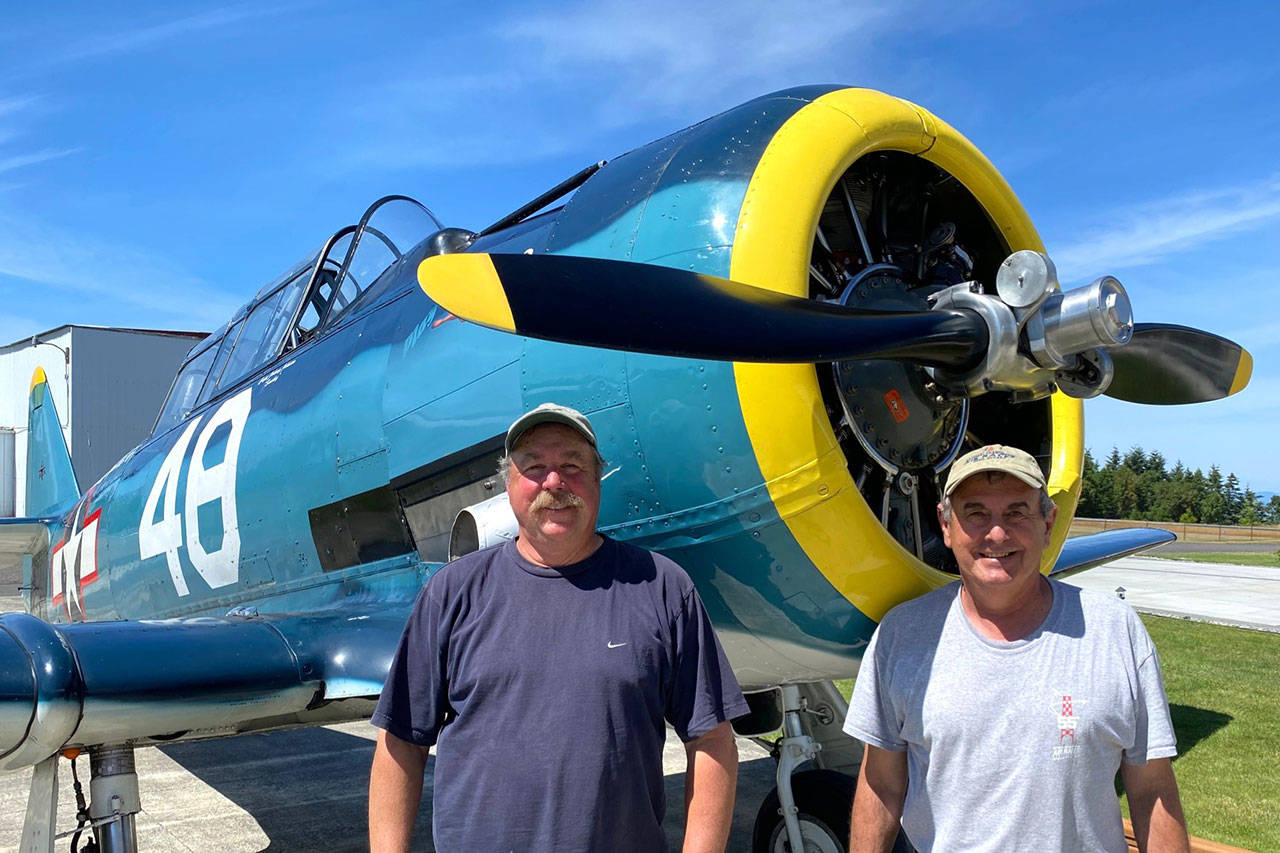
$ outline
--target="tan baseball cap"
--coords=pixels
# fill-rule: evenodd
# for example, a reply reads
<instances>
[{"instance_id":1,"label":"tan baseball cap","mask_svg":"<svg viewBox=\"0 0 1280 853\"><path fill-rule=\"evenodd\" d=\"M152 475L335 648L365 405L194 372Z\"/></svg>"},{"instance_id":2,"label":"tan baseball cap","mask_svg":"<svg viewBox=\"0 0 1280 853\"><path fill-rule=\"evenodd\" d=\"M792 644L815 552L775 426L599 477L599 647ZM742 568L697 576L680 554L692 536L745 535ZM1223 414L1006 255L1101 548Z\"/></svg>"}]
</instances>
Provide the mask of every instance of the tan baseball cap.
<instances>
[{"instance_id":1,"label":"tan baseball cap","mask_svg":"<svg viewBox=\"0 0 1280 853\"><path fill-rule=\"evenodd\" d=\"M506 435L505 444L506 453L510 454L513 448L521 436L530 429L536 426L548 423L558 423L569 427L580 433L593 449L598 449L595 433L588 419L580 411L553 403L543 403L522 415L513 422Z\"/></svg>"},{"instance_id":2,"label":"tan baseball cap","mask_svg":"<svg viewBox=\"0 0 1280 853\"><path fill-rule=\"evenodd\" d=\"M999 471L1013 476L1030 486L1037 488L1045 488L1045 478L1038 463L1029 453L1018 448L995 444L976 449L959 458L950 468L943 497L949 497L964 480L977 473L993 471Z\"/></svg>"}]
</instances>

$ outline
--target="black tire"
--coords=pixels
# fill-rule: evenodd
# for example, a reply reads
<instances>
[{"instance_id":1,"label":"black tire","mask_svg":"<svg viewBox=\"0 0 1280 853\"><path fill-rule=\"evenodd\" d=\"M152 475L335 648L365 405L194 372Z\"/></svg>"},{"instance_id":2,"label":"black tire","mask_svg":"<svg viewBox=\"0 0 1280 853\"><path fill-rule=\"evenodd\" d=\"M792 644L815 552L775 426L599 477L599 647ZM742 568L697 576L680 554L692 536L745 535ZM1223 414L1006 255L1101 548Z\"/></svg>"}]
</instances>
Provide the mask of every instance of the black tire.
<instances>
[{"instance_id":1,"label":"black tire","mask_svg":"<svg viewBox=\"0 0 1280 853\"><path fill-rule=\"evenodd\" d=\"M791 781L802 833L808 843L811 838L822 852L831 850L846 853L850 832L851 809L857 782L853 777L832 770L809 770L793 774ZM776 788L764 800L757 815L753 831L752 853L791 853ZM900 833L893 848L894 853L914 853L904 834Z\"/></svg>"},{"instance_id":2,"label":"black tire","mask_svg":"<svg viewBox=\"0 0 1280 853\"><path fill-rule=\"evenodd\" d=\"M793 774L791 781L793 794L799 811L798 818L802 825L802 833L807 839L811 836L824 842L823 847L845 853L849 839L851 807L857 780L844 774L829 770L809 770ZM790 849L784 822L779 810L779 798L775 787L763 802L757 815L753 831L752 853L787 853Z\"/></svg>"}]
</instances>

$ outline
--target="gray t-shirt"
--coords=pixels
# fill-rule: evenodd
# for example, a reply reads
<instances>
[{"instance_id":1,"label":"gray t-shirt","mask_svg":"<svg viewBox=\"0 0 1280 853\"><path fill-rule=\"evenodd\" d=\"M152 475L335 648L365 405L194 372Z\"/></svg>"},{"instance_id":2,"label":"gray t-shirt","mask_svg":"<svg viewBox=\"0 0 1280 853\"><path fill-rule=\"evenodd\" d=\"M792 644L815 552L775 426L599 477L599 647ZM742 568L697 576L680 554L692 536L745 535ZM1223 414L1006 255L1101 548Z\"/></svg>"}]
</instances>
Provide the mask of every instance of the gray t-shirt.
<instances>
[{"instance_id":1,"label":"gray t-shirt","mask_svg":"<svg viewBox=\"0 0 1280 853\"><path fill-rule=\"evenodd\" d=\"M844 731L878 748L907 752L909 781L901 824L913 844L921 851L1126 851L1113 779L1121 761L1134 765L1177 754L1157 653L1133 608L1113 597L1050 581L1054 602L1042 626L1025 639L1005 643L981 637L961 610L958 582L898 606L885 616L865 653Z\"/></svg>"},{"instance_id":2,"label":"gray t-shirt","mask_svg":"<svg viewBox=\"0 0 1280 853\"><path fill-rule=\"evenodd\" d=\"M690 578L677 564L659 555L607 538L596 552L580 563L553 569L534 565L520 555L514 542L472 553L440 569L424 587L408 623L371 723L422 747L436 744L433 797L433 833L438 850L495 853L514 851L665 851L661 822L665 806L661 757L667 720L682 740L692 740L748 709Z\"/></svg>"}]
</instances>

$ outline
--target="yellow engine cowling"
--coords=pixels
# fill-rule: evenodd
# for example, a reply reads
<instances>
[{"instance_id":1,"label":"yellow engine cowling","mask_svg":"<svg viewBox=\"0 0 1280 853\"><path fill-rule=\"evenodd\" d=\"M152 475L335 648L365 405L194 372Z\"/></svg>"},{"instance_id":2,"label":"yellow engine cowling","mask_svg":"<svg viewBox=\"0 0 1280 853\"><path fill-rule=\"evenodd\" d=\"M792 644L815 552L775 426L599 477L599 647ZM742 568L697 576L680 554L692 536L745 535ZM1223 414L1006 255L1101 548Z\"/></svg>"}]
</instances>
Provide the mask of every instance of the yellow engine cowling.
<instances>
[{"instance_id":1,"label":"yellow engine cowling","mask_svg":"<svg viewBox=\"0 0 1280 853\"><path fill-rule=\"evenodd\" d=\"M844 177L868 157L922 160L954 179L986 218L972 216L971 229L988 229L982 238L999 251L999 257L985 259L989 268L1017 249L1044 250L1038 234L1012 190L988 160L956 130L914 104L872 90L842 89L825 94L797 111L772 138L750 181L736 228L730 278L797 296L811 296L810 268L819 223ZM836 588L861 611L877 621L892 605L956 578L921 560L890 534L855 482L848 453L837 438L818 372L822 366L739 363L734 365L738 396L753 448L776 509L806 554ZM1040 423L1039 452L1048 461L1050 494L1060 510L1043 568L1046 572L1058 555L1079 497L1083 451L1083 423L1081 402L1057 392L1048 399L989 414L987 419L1007 419L1016 433L1018 418ZM934 513L932 504L919 508L921 513Z\"/></svg>"}]
</instances>

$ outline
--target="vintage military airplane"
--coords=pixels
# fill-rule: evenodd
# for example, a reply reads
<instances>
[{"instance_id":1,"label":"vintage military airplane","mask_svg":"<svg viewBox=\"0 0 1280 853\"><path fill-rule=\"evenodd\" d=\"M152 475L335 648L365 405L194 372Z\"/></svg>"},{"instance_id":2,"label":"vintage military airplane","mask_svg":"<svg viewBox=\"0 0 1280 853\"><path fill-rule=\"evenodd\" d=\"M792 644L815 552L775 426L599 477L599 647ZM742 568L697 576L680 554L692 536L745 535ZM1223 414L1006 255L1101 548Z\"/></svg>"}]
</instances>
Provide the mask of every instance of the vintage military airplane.
<instances>
[{"instance_id":1,"label":"vintage military airplane","mask_svg":"<svg viewBox=\"0 0 1280 853\"><path fill-rule=\"evenodd\" d=\"M1022 446L1041 460L1060 513L1044 571L1074 571L1161 541L1163 534L1142 530L1064 541L1082 482L1082 398L1102 393L1141 403L1182 403L1223 397L1246 385L1250 356L1226 339L1183 327L1133 324L1125 291L1112 277L1064 294L1027 214L993 166L954 130L921 108L872 90L801 87L762 97L581 173L479 233L444 226L408 197L387 197L258 294L187 357L149 437L88 490L78 490L43 374L32 380L26 518L0 524L0 552L22 561L28 613L0 617L0 770L35 766L23 848L50 849L60 753L87 749L93 774L90 813L102 851L133 850L139 801L132 755L136 746L367 717L415 592L451 554L490 541L512 525L494 474L506 426L525 409L550 399L590 413L609 463L600 523L608 534L668 553L694 577L754 708L744 734L783 728L776 795L761 807L756 849L841 849L857 748L837 732L844 705L830 680L853 676L874 626L890 606L956 578L932 511L950 462L966 448L995 441ZM819 768L790 776L807 759Z\"/></svg>"}]
</instances>

